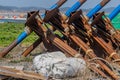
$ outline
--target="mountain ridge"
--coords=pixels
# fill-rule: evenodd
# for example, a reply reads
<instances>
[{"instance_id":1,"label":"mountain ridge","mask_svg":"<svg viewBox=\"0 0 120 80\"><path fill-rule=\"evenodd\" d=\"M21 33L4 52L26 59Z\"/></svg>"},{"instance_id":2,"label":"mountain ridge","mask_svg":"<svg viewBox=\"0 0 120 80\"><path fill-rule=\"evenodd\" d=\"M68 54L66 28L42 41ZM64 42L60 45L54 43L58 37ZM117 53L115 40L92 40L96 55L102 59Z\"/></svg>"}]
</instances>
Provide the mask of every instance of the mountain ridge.
<instances>
[{"instance_id":1,"label":"mountain ridge","mask_svg":"<svg viewBox=\"0 0 120 80\"><path fill-rule=\"evenodd\" d=\"M0 11L6 11L10 12L8 11L14 12L12 11L16 12L20 12L33 11L37 10L44 11L48 9L41 7L33 7L35 6L31 7L22 7L8 6L1 6L0 4ZM107 8L100 10L103 11L104 11L108 13L112 11L114 8L115 7L109 7L111 8ZM63 7L59 9L62 11L65 11L71 7ZM93 8L86 9L82 8L83 11L87 12L91 10Z\"/></svg>"}]
</instances>

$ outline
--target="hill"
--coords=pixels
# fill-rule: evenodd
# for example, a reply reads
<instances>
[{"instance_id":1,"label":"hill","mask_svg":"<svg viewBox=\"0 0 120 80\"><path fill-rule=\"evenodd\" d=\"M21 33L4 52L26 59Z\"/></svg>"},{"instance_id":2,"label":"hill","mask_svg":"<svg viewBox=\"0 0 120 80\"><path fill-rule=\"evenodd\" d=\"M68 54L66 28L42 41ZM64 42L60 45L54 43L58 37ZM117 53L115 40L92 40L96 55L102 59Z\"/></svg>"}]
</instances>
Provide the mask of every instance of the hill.
<instances>
[{"instance_id":1,"label":"hill","mask_svg":"<svg viewBox=\"0 0 120 80\"><path fill-rule=\"evenodd\" d=\"M45 8L41 7L22 7L8 6L0 6L0 13L1 11L4 12L10 12L8 11L13 12L23 12L32 11L36 10L45 11ZM111 7L109 8L103 9L100 11L104 11L108 13L112 11L114 8L115 7ZM64 12L65 11L70 8L68 7L63 7L59 9ZM90 11L92 9L86 9L82 8L83 11L86 12Z\"/></svg>"},{"instance_id":2,"label":"hill","mask_svg":"<svg viewBox=\"0 0 120 80\"><path fill-rule=\"evenodd\" d=\"M45 10L45 8L39 7L21 7L9 6L0 6L0 11L5 11L6 13L6 11L10 12L8 11L13 12L13 11L16 12L24 12L28 11L41 10Z\"/></svg>"}]
</instances>

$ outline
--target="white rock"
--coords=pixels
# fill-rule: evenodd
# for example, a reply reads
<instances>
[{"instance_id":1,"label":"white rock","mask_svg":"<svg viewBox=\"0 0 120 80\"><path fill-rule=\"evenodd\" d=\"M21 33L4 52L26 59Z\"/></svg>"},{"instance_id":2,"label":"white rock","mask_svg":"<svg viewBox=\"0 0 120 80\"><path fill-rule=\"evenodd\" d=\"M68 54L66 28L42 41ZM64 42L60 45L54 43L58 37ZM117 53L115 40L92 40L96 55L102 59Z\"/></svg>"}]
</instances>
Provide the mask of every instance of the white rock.
<instances>
[{"instance_id":1,"label":"white rock","mask_svg":"<svg viewBox=\"0 0 120 80\"><path fill-rule=\"evenodd\" d=\"M35 57L33 61L33 65L36 72L41 74L45 76L46 78L51 77L58 79L62 79L63 78L76 76L78 74L83 73L86 68L86 64L84 60L79 58L80 59L76 58L66 58L64 54L61 52L52 52L54 53L50 53L42 54L40 55Z\"/></svg>"}]
</instances>

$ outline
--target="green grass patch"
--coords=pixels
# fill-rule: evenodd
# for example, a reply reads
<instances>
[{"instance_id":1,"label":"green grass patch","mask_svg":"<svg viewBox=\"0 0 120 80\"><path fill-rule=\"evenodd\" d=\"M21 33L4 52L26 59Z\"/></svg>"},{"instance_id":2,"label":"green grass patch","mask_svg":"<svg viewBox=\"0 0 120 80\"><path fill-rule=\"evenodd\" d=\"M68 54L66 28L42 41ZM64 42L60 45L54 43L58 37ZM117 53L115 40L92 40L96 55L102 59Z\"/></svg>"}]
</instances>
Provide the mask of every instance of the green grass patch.
<instances>
[{"instance_id":1,"label":"green grass patch","mask_svg":"<svg viewBox=\"0 0 120 80\"><path fill-rule=\"evenodd\" d=\"M24 31L24 27L25 27L23 23L0 23L0 47L6 47L10 44L16 39L17 39L18 36ZM23 39L22 45L27 45L32 44L36 39L37 41L38 37L33 31L24 41ZM54 33L62 37L63 36L59 31L55 31ZM118 26L119 29L120 25L119 27L120 23ZM116 23L118 20L115 21ZM114 19L113 21L114 23Z\"/></svg>"},{"instance_id":2,"label":"green grass patch","mask_svg":"<svg viewBox=\"0 0 120 80\"><path fill-rule=\"evenodd\" d=\"M2 47L6 47L7 46L11 43L24 31L24 27L25 27L23 23L0 23L0 46ZM30 37L28 37L24 40L23 40L22 44L24 45L33 43L38 37L34 32L33 33L28 36Z\"/></svg>"}]
</instances>

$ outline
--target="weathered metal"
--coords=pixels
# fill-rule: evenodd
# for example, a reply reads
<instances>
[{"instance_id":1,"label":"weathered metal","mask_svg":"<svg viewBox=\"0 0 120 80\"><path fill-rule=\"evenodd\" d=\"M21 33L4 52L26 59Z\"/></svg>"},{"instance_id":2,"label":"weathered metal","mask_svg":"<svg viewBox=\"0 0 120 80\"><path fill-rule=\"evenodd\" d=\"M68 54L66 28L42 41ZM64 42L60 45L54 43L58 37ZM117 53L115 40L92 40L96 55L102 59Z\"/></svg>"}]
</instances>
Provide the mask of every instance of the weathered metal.
<instances>
[{"instance_id":1,"label":"weathered metal","mask_svg":"<svg viewBox=\"0 0 120 80\"><path fill-rule=\"evenodd\" d=\"M85 52L90 58L94 58L97 57L93 51L93 50L89 48L91 47L89 47L78 37L74 34L70 33L69 35L66 35L66 33L63 34L66 36L70 36L67 38L69 38L78 46L82 49L84 50L82 51L86 51ZM54 17L53 15L50 16L52 17L48 19L44 19L45 22L49 22L49 21L54 24L58 27L62 27L63 29L67 27L64 27L64 25L58 25L63 21L60 21L59 16L59 15L56 14L59 12L56 8L55 10L50 11L50 13L55 12L57 13L54 13ZM113 78L117 79L119 78L115 75L114 74L106 65L99 60L95 62L99 63L101 65L102 69L106 70ZM73 15L69 20L71 21L68 21L68 24L72 23L75 19L79 18L79 15L83 12L79 11L74 14L76 15ZM54 19L54 20L52 19L53 17ZM59 20L57 21L58 18ZM54 21L55 19L56 21Z\"/></svg>"},{"instance_id":2,"label":"weathered metal","mask_svg":"<svg viewBox=\"0 0 120 80\"><path fill-rule=\"evenodd\" d=\"M0 53L0 57L4 57L6 55L16 46L21 42L32 32L30 28L29 30L29 27L26 26L25 29L26 30L22 32L17 39L6 48L1 52ZM55 4L49 9L51 9L58 8L68 0L60 0Z\"/></svg>"},{"instance_id":3,"label":"weathered metal","mask_svg":"<svg viewBox=\"0 0 120 80\"><path fill-rule=\"evenodd\" d=\"M104 49L109 57L110 58L115 60L116 59L120 59L120 58L116 52L111 45L107 44L100 36L101 35L97 34L93 29L92 31L92 26L88 24L90 23L87 22L88 19L82 15L79 16L80 18L79 17L80 21L78 22L82 23L79 25L84 24L82 25L84 29L85 27L85 31L87 32L88 37L94 38L92 39L95 40L103 49L103 51ZM76 24L78 24L77 22ZM74 21L74 23L75 23L75 22Z\"/></svg>"},{"instance_id":4,"label":"weathered metal","mask_svg":"<svg viewBox=\"0 0 120 80\"><path fill-rule=\"evenodd\" d=\"M28 27L26 27L24 32L22 32L20 36L12 43L7 47L5 49L4 48L2 52L0 52L0 58L3 57L9 53L7 52L9 52L16 46L29 34L30 34L31 31L30 30Z\"/></svg>"},{"instance_id":5,"label":"weathered metal","mask_svg":"<svg viewBox=\"0 0 120 80\"><path fill-rule=\"evenodd\" d=\"M22 54L22 56L26 57L29 53L35 49L42 41L41 37L40 39L39 37L34 43L25 50Z\"/></svg>"},{"instance_id":6,"label":"weathered metal","mask_svg":"<svg viewBox=\"0 0 120 80\"><path fill-rule=\"evenodd\" d=\"M81 41L79 38L80 38L74 35L70 36L72 38L72 40L74 40L75 43L76 43L76 45L79 45L81 48L84 49L84 51L86 51L86 53L90 58L95 58L96 56L95 53L93 52L93 50L88 47L87 46L84 42ZM118 79L118 77L116 75L114 75L114 73L105 64L100 61L96 61L97 63L100 64L102 69L106 70L114 79ZM110 48L108 47L109 45L107 45L104 41L97 36L93 36L93 37L98 43L99 44L102 45L103 48L109 51L108 53L112 52L111 48L110 50L108 50ZM116 57L117 59L119 59L118 55L116 55L116 53L114 53L114 49L112 54L109 54L109 55L112 55L110 57L114 56L114 58ZM102 45L103 43L104 45ZM111 72L113 73L111 74ZM106 46L107 46L107 49ZM87 26L88 27L88 26ZM74 37L73 37L74 36ZM106 45L105 45L106 44ZM111 51L110 50L111 50ZM89 54L90 53L90 54Z\"/></svg>"},{"instance_id":7,"label":"weathered metal","mask_svg":"<svg viewBox=\"0 0 120 80\"><path fill-rule=\"evenodd\" d=\"M53 35L51 31L49 31L48 34L52 35L47 38L51 41L52 41L52 43L58 47L65 52L63 48L60 48L62 47L58 44L56 43L60 43L59 39L56 39L55 41L55 36ZM115 75L114 74L109 68L107 68L106 71L108 70L108 72L113 78L117 80L119 78ZM43 26L42 25L43 22L40 22L42 20L38 19L40 20L39 23L38 22L39 26ZM42 34L38 32L40 31L36 31L36 32L39 36L40 35ZM76 39L77 39L79 39L74 37L73 39L75 39L74 41L76 41ZM104 65L100 62L97 63L99 63L103 66ZM37 29L39 29L37 28L35 29L33 30L35 31ZM76 43L78 44L78 40ZM87 50L85 48L82 49ZM89 24L86 25L89 26ZM43 31L45 31L44 28ZM92 51L91 49L90 52ZM86 20L85 18L84 20ZM103 68L105 68L104 66ZM83 18L84 18L84 17L83 16ZM84 21L84 23L85 23L85 22ZM42 30L42 29L41 28L41 30ZM89 30L89 29L88 28L88 30ZM72 38L72 37L71 36L71 38ZM63 41L63 43L64 43L64 42ZM58 46L58 45L59 45L60 46ZM63 45L62 44L62 46L63 46ZM69 52L69 49L68 50ZM93 55L92 54L92 56L93 56ZM110 72L110 71L111 71L111 72ZM111 73L112 72L112 74Z\"/></svg>"},{"instance_id":8,"label":"weathered metal","mask_svg":"<svg viewBox=\"0 0 120 80\"><path fill-rule=\"evenodd\" d=\"M72 40L74 40L74 42L76 42L76 45L78 45L79 44L80 47L82 47L82 49L84 49L84 51L88 51L89 50L89 48L86 49L84 46L85 46L85 42L84 45L82 45L83 43L81 43L81 40L77 37L77 39L75 38L76 36L74 35L74 37L73 36L69 35L72 38ZM93 31L91 30L91 27L89 27L90 25L88 23L86 23L87 21L86 21L87 19L82 15L82 18L79 19L84 19L81 22L84 22L80 24L83 24L83 27L85 25L85 29L86 29L86 31ZM108 71L108 72L114 79L118 79L118 77L116 75L114 75L114 73L107 66L106 71ZM102 42L107 45L102 39L100 39L99 37L96 38L96 36L93 37L100 44ZM71 21L69 21L69 23L75 20L75 19L79 18L80 15L76 15L76 16L74 16L74 18L73 17ZM92 55L89 55L91 57L92 56L92 58L97 57L95 55L93 55L93 53L91 49L90 51ZM105 65L104 63L98 61L98 63L102 66ZM78 12L78 14L81 14L81 12ZM104 70L106 66L103 67ZM65 28L61 26L60 27ZM55 24L55 22L53 22ZM56 23L57 25L58 23ZM111 74L111 72L113 73ZM105 46L104 47L105 48ZM114 55L112 54L112 55ZM53 17L52 17L53 18ZM58 21L59 21L59 20ZM78 40L77 40L78 39ZM81 43L81 44L80 43ZM87 49L88 49L88 50ZM107 70L108 69L108 70Z\"/></svg>"},{"instance_id":9,"label":"weathered metal","mask_svg":"<svg viewBox=\"0 0 120 80\"><path fill-rule=\"evenodd\" d=\"M74 56L79 53L73 49L58 38L56 36L55 38L55 34L54 36L50 30L48 32L47 29L42 25L43 23L39 15L38 16L38 12L37 12L35 13L30 17L26 23L26 25L30 27L33 31L35 31L36 34L41 37L42 35L42 37L45 41L45 39L46 37L47 39L46 40L47 40L51 42L56 46L62 51L65 53L67 53L72 56ZM47 38L46 36L47 35L49 35L48 38ZM35 21L37 22L34 22Z\"/></svg>"},{"instance_id":10,"label":"weathered metal","mask_svg":"<svg viewBox=\"0 0 120 80\"><path fill-rule=\"evenodd\" d=\"M120 46L120 33L117 31L115 29L108 18L103 19L105 20L107 30L108 30L112 37L118 41Z\"/></svg>"},{"instance_id":11,"label":"weathered metal","mask_svg":"<svg viewBox=\"0 0 120 80\"><path fill-rule=\"evenodd\" d=\"M82 15L79 16L79 18L80 20L78 22L76 22L76 24L78 24L78 22L81 23L81 24L78 25L81 25L82 24L83 27L82 28L85 29L86 32L86 31L89 38L91 36L107 53L109 55L110 58L119 59L119 57L115 50L113 50L112 46L107 44L100 36L101 36L96 33L95 31L93 33L91 25L88 23L88 18L89 18L89 16L87 16L88 18L86 18L86 16ZM92 16L94 13L92 13ZM91 13L91 11L89 13ZM100 8L99 8L100 9ZM75 22L74 23L75 23Z\"/></svg>"},{"instance_id":12,"label":"weathered metal","mask_svg":"<svg viewBox=\"0 0 120 80\"><path fill-rule=\"evenodd\" d=\"M53 43L51 44L53 44L57 47L62 51L65 53L67 53L71 56L75 57L79 57L82 58L80 54L75 50L73 49L65 43L58 38L49 30L48 29L47 33L45 27L41 24L44 22L41 22L41 20L39 16L37 14L36 12L31 18L31 20L30 18L26 24L27 26L27 24L34 30L32 31L35 31L36 34L40 36L41 35L45 37L45 35L43 34L46 33L48 34L46 38L48 39L46 40L51 40L49 41ZM36 20L37 19L38 26L36 26L37 27L39 27L35 29L35 27L34 25L34 28L32 28L34 22L33 23L30 21ZM97 70L98 70L97 72L102 75L103 75L103 77L106 77L106 75L102 72L101 71L95 68ZM27 23L32 23L31 24L32 26L30 26L31 25ZM39 31L42 30L44 31ZM43 33L40 32L45 32ZM35 16L36 14L37 16ZM94 67L93 65L92 67ZM35 18L36 18L36 19L35 20ZM36 29L37 29L37 30L36 31ZM102 74L102 73L103 73L104 74Z\"/></svg>"},{"instance_id":13,"label":"weathered metal","mask_svg":"<svg viewBox=\"0 0 120 80\"><path fill-rule=\"evenodd\" d=\"M103 11L102 13L98 13L98 14L94 16L94 19L91 25L93 26L97 26L96 30L97 28L97 34L98 32L99 36L100 34L104 41L105 41L112 46L113 46L114 49L118 48L120 46L119 39L119 34L115 29L110 26L112 26L110 23L110 25L105 21L103 20L107 17L105 16L103 19L104 13ZM114 35L111 34L114 33ZM109 20L108 19L108 21L109 21ZM118 37L115 37L116 36Z\"/></svg>"},{"instance_id":14,"label":"weathered metal","mask_svg":"<svg viewBox=\"0 0 120 80\"><path fill-rule=\"evenodd\" d=\"M112 46L108 44L102 39L99 34L97 34L96 32L91 30L92 26L87 23L87 24L85 22L87 22L87 19L82 19L81 22L84 21L83 24L84 27L88 33L87 33L88 36L91 36L107 53L109 55L109 58L119 59L120 57L118 55L115 50L114 51ZM85 17L82 17L82 18L85 18ZM83 20L86 20L86 21ZM82 15L81 15L82 16ZM81 18L80 18L81 19Z\"/></svg>"},{"instance_id":15,"label":"weathered metal","mask_svg":"<svg viewBox=\"0 0 120 80\"><path fill-rule=\"evenodd\" d=\"M120 9L120 5L114 9L111 14L107 17L103 14L102 13L102 16L100 12L96 17L95 15L94 22L93 21L92 25L95 24L98 28L99 31L97 32L105 33L100 35L104 35L103 36L104 38L105 39L109 38L112 42L114 46L114 43L118 48L120 45L120 33L119 32L115 30L114 26L111 24L110 20L111 20L119 13ZM106 37L104 37L104 36L108 36ZM103 17L105 18L102 18Z\"/></svg>"},{"instance_id":16,"label":"weathered metal","mask_svg":"<svg viewBox=\"0 0 120 80\"><path fill-rule=\"evenodd\" d=\"M39 11L35 11L28 13L28 16L25 26L28 27L26 33L22 33L14 43L4 50L2 54L0 54L0 57L2 57L6 55L12 48L18 44L29 34L33 31L37 34L40 38L27 49L27 50L21 55L26 56L33 50L42 42L43 42L48 51L60 50L63 52L68 54L68 56L77 57L86 60L98 57L97 56L93 49L91 48L91 44L97 42L100 47L108 54L105 55L111 59L120 59L120 58L116 52L113 48L113 46L105 41L103 37L96 31L95 25L102 21L106 23L108 25L104 24L106 26L107 30L110 30L108 33L109 38L116 37L118 36L110 36L110 32L112 30L114 29L111 24L109 19L107 18L103 18L105 19L101 20L101 18L104 14L104 12L103 12L97 16L95 16L95 18L92 24L89 24L88 21L93 15L97 12L111 0L104 0L88 13L87 16L83 15L82 11L83 10L75 11L86 1L87 0L80 0L63 15L60 14L58 8L67 0L63 0L61 1L60 1L54 5L52 7L53 10L46 11L46 14L43 16L46 18L42 19L39 15ZM118 76L105 64L100 60L93 61L100 65L101 70L100 70L94 66L90 66L93 68L89 68L94 71L96 71L104 77L110 76L113 79L118 80ZM66 42L61 38L63 37L56 36L51 28L50 30L47 24L52 24L51 26L57 30L59 30L66 38ZM76 48L76 45L79 49L80 48L85 52L81 55ZM110 16L112 20L113 16L117 14L118 12L117 10L114 15ZM74 48L70 43L73 43L75 46ZM71 14L74 10L75 12L73 14ZM88 57L86 58L85 56L87 55ZM67 40L69 41L71 42L67 42ZM68 17L69 17L71 18L68 19ZM120 64L119 61L118 64ZM59 6L57 5L60 4ZM118 41L120 40L119 38ZM68 20L67 22L67 18ZM102 26L103 24L102 25L99 26ZM27 33L28 30L28 34ZM112 40L114 39L110 39ZM87 63L89 63L88 61ZM108 74L105 74L106 73Z\"/></svg>"},{"instance_id":17,"label":"weathered metal","mask_svg":"<svg viewBox=\"0 0 120 80\"><path fill-rule=\"evenodd\" d=\"M90 49L91 48L87 46L89 45L86 45L83 41L79 39L80 38L74 35L72 37L71 35L72 41L73 39L76 44L77 45L78 45L86 52L86 56L87 54L91 59L97 57L93 51L94 50ZM105 70L108 71L109 74L111 74L111 70L103 63L100 61L95 61L102 66L100 67ZM110 76L114 76L114 74L113 74ZM107 70L107 69L108 69L109 70Z\"/></svg>"},{"instance_id":18,"label":"weathered metal","mask_svg":"<svg viewBox=\"0 0 120 80\"><path fill-rule=\"evenodd\" d=\"M66 17L68 14L68 18L70 14L78 9L86 0L80 0L78 1L70 8L66 11ZM27 50L22 53L23 56L27 56L32 50L35 50L33 48L37 47L37 46L38 45L40 45L38 44L36 45L36 46L32 46L36 43L40 43L38 42L40 41L35 41L35 43L33 43L34 44L30 46ZM51 13L45 16L47 16L46 19L49 19L51 15L52 14L56 12L51 12L53 13L49 12ZM29 16L30 18L30 15Z\"/></svg>"},{"instance_id":19,"label":"weathered metal","mask_svg":"<svg viewBox=\"0 0 120 80\"><path fill-rule=\"evenodd\" d=\"M45 80L45 78L41 75L36 73L24 71L11 68L5 67L0 66L0 75L2 75L12 77L21 79L34 80Z\"/></svg>"}]
</instances>

